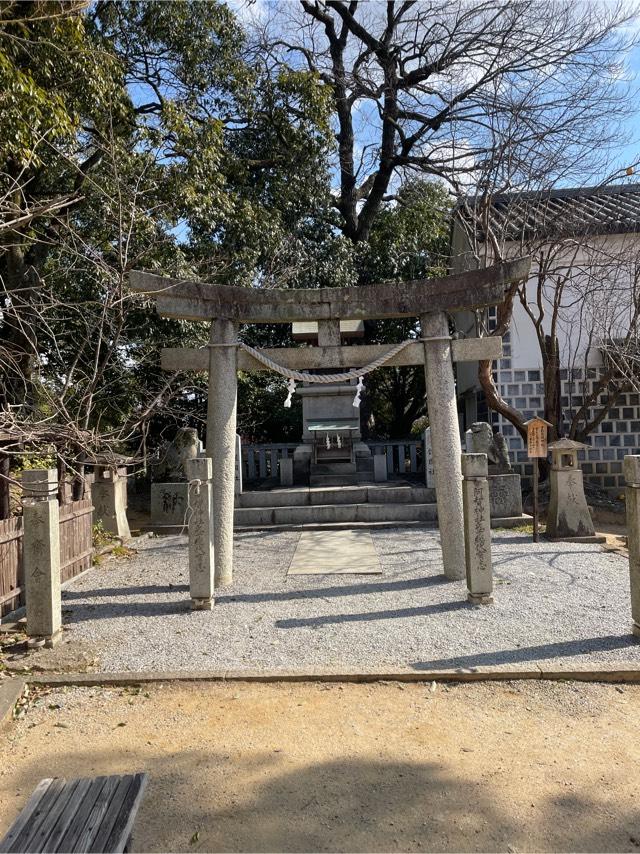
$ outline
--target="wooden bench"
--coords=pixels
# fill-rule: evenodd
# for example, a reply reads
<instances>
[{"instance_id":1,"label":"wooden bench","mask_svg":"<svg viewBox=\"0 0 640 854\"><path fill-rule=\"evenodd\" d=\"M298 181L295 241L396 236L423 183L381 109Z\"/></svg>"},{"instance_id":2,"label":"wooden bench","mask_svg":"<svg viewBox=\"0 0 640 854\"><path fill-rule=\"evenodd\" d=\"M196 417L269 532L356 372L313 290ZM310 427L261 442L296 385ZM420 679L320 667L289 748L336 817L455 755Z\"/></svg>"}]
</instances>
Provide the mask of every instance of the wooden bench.
<instances>
[{"instance_id":1,"label":"wooden bench","mask_svg":"<svg viewBox=\"0 0 640 854\"><path fill-rule=\"evenodd\" d=\"M123 852L127 850L133 826L147 780L147 774L138 774L80 779L66 781L62 778L44 779L39 783L25 807L0 843L0 852Z\"/></svg>"}]
</instances>

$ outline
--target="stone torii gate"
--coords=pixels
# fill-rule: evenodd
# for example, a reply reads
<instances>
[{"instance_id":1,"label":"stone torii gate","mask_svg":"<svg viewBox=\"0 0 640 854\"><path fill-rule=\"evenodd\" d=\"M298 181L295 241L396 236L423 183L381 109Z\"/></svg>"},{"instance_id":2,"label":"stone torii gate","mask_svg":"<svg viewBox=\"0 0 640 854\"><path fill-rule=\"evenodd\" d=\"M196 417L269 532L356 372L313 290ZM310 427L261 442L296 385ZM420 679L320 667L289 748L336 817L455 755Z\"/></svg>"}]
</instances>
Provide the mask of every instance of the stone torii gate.
<instances>
[{"instance_id":1,"label":"stone torii gate","mask_svg":"<svg viewBox=\"0 0 640 854\"><path fill-rule=\"evenodd\" d=\"M262 354L285 368L307 371L314 369L350 369L369 365L392 348L387 345L340 346L340 320L419 317L422 337L407 346L386 362L386 366L424 365L429 416L432 436L437 507L445 576L454 580L465 577L465 564L461 456L453 361L473 361L498 358L502 351L501 338L451 339L447 312L488 307L503 301L506 285L527 278L531 259L526 258L442 278L385 283L351 288L269 290L183 281L136 270L129 275L132 290L154 296L158 312L165 317L210 322L209 346L201 349L165 349L162 353L163 369L209 371L206 454L212 459L215 585L225 585L232 581L237 371L262 371L270 368L244 350L238 340L239 323L290 323L298 321L318 322L318 347L265 349Z\"/></svg>"}]
</instances>

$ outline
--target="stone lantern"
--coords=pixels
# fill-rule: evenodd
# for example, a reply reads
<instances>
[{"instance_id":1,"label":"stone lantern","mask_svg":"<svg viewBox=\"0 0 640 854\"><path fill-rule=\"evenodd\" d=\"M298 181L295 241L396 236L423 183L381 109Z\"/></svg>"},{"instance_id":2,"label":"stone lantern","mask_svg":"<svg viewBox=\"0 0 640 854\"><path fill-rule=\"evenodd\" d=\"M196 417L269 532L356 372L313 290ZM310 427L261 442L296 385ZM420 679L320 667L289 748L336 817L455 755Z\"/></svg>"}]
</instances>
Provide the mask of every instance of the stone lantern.
<instances>
[{"instance_id":1,"label":"stone lantern","mask_svg":"<svg viewBox=\"0 0 640 854\"><path fill-rule=\"evenodd\" d=\"M94 468L95 478L92 487L92 498L95 509L96 519L102 522L105 530L127 540L131 536L126 513L127 503L127 475L125 467L100 465Z\"/></svg>"},{"instance_id":2,"label":"stone lantern","mask_svg":"<svg viewBox=\"0 0 640 854\"><path fill-rule=\"evenodd\" d=\"M86 464L92 465L94 469L93 480L91 486L91 496L94 507L94 521L103 523L104 530L126 540L131 536L126 513L127 507L127 466L133 463L132 459L115 454L85 460Z\"/></svg>"},{"instance_id":3,"label":"stone lantern","mask_svg":"<svg viewBox=\"0 0 640 854\"><path fill-rule=\"evenodd\" d=\"M585 497L582 472L577 457L578 451L589 447L582 443L564 438L548 445L552 458L550 489L550 500L547 514L546 537L552 539L595 538L595 532L593 523Z\"/></svg>"}]
</instances>

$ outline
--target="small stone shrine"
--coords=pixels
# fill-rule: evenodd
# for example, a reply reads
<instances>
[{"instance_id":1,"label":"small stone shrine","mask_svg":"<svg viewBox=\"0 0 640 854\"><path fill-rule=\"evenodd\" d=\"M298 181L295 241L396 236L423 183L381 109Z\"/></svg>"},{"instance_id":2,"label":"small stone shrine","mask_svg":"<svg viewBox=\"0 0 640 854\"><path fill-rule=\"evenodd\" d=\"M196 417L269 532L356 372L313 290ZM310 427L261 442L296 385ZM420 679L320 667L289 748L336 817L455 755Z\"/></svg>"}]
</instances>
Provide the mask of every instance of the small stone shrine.
<instances>
[{"instance_id":1,"label":"small stone shrine","mask_svg":"<svg viewBox=\"0 0 640 854\"><path fill-rule=\"evenodd\" d=\"M359 402L354 404L359 390L354 380L346 382L317 385L306 382L296 390L302 400L303 420L302 442L293 453L293 482L297 484L326 485L356 484L360 478L370 480L366 475L373 471L370 448L362 441ZM292 335L295 340L325 348L341 346L342 342L364 337L364 323L360 320L341 320L327 324L315 322L293 322Z\"/></svg>"},{"instance_id":2,"label":"small stone shrine","mask_svg":"<svg viewBox=\"0 0 640 854\"><path fill-rule=\"evenodd\" d=\"M552 464L550 478L550 495L545 536L549 539L560 540L564 539L594 541L595 537L595 530L584 493L583 478L577 456L577 452L589 446L569 439L564 438L548 445L552 458Z\"/></svg>"},{"instance_id":3,"label":"small stone shrine","mask_svg":"<svg viewBox=\"0 0 640 854\"><path fill-rule=\"evenodd\" d=\"M500 433L493 433L491 426L486 422L475 422L465 434L467 454L486 454L488 462L488 473L490 512L491 518L505 518L522 516L522 496L520 475L513 472L505 437Z\"/></svg>"}]
</instances>

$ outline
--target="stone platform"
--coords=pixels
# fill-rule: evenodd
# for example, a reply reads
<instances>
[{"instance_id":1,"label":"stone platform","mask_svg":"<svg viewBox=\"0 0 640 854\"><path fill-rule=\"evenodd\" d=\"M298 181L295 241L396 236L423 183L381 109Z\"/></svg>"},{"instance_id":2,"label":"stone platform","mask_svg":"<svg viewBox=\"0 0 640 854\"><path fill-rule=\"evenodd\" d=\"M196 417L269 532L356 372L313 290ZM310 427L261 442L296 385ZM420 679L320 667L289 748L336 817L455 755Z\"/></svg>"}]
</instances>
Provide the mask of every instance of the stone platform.
<instances>
[{"instance_id":1,"label":"stone platform","mask_svg":"<svg viewBox=\"0 0 640 854\"><path fill-rule=\"evenodd\" d=\"M357 486L323 488L305 487L264 492L246 492L239 496L239 502L234 515L235 527L240 530L316 525L341 525L352 527L354 523L369 524L383 523L394 524L411 522L435 526L437 518L434 491L426 488L404 485L384 485L362 484Z\"/></svg>"},{"instance_id":2,"label":"stone platform","mask_svg":"<svg viewBox=\"0 0 640 854\"><path fill-rule=\"evenodd\" d=\"M438 519L435 490L401 481L329 488L306 487L242 493L238 498L234 516L236 530L278 530L355 528L360 527L436 527ZM492 527L512 527L527 523L531 518L521 513L505 515L506 504L498 501L492 507Z\"/></svg>"},{"instance_id":3,"label":"stone platform","mask_svg":"<svg viewBox=\"0 0 640 854\"><path fill-rule=\"evenodd\" d=\"M264 530L319 530L398 527L436 527L438 519L435 490L402 481L392 481L383 484L365 483L356 486L279 488L270 490L247 491L237 496L234 514L234 526L237 531ZM171 502L165 501L167 512L163 514L160 502L154 504L156 511L151 524L142 528L162 534L173 534L185 532L186 484L172 484ZM528 523L531 517L524 514L508 512L510 502L492 501L491 512L492 528L509 528ZM176 501L176 512L172 513L174 491L178 493L181 487L184 491L184 502Z\"/></svg>"}]
</instances>

